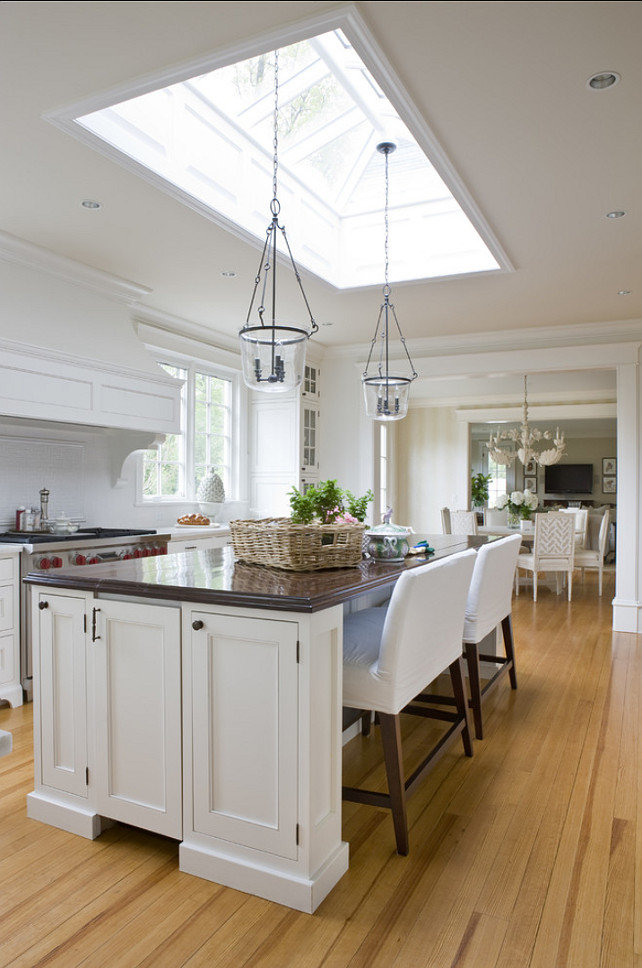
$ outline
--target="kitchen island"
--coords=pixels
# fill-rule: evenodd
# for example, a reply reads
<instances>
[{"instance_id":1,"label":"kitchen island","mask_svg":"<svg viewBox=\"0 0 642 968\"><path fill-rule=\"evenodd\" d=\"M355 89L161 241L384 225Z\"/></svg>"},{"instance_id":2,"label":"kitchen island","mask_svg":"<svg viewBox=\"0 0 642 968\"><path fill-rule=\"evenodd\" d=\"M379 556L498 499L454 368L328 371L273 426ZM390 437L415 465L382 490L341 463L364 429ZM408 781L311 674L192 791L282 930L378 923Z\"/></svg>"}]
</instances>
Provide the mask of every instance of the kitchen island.
<instances>
[{"instance_id":1,"label":"kitchen island","mask_svg":"<svg viewBox=\"0 0 642 968\"><path fill-rule=\"evenodd\" d=\"M28 816L93 839L109 822L120 821L178 839L180 870L308 912L313 912L348 868L348 845L341 840L341 754L342 626L344 610L388 593L403 569L426 563L423 555L394 565L365 560L357 567L321 572L295 573L236 562L230 547L105 564L82 569L30 574L25 580L31 592L34 663L35 788L28 798ZM435 535L433 561L488 539Z\"/></svg>"}]
</instances>

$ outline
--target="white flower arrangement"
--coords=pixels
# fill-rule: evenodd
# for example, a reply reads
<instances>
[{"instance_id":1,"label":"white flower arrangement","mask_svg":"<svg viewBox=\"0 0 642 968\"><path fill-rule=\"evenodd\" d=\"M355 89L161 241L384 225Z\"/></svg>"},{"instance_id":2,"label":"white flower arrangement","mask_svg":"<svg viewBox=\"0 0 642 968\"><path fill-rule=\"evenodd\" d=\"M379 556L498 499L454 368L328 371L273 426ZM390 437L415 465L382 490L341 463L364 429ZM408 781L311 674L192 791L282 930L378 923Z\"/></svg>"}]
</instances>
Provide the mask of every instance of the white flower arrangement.
<instances>
[{"instance_id":1,"label":"white flower arrangement","mask_svg":"<svg viewBox=\"0 0 642 968\"><path fill-rule=\"evenodd\" d=\"M497 499L496 504L496 508L500 510L506 508L510 514L525 520L529 520L533 511L537 508L538 504L537 495L528 489L522 491L514 491L509 495L500 495Z\"/></svg>"}]
</instances>

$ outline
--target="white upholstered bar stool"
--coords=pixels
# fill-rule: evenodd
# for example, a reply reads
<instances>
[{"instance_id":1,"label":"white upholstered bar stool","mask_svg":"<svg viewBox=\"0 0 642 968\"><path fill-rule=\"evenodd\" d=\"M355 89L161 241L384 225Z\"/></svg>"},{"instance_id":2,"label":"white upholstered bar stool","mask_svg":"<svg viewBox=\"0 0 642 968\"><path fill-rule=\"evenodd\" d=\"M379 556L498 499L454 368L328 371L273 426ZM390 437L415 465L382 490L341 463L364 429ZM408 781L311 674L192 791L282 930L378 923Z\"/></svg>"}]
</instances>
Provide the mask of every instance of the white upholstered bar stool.
<instances>
[{"instance_id":1,"label":"white upholstered bar stool","mask_svg":"<svg viewBox=\"0 0 642 968\"><path fill-rule=\"evenodd\" d=\"M604 514L600 525L597 549L583 549L575 551L575 567L582 569L582 580L584 577L584 569L598 570L598 583L599 595L602 596L603 586L603 570L608 538L610 522L610 513L607 509Z\"/></svg>"},{"instance_id":2,"label":"white upholstered bar stool","mask_svg":"<svg viewBox=\"0 0 642 968\"><path fill-rule=\"evenodd\" d=\"M461 734L466 754L472 756L472 741L463 673L462 640L465 607L476 555L473 549L401 573L387 607L366 609L349 614L344 618L343 705L360 710L373 710L378 714L389 793L383 793L348 787L343 788L343 799L392 809L398 854L407 854L409 848L407 822L406 799L451 741ZM406 781L403 765L400 720L401 711L451 721L451 726ZM447 669L450 675L454 696L454 711L436 710L428 704L416 704L411 701Z\"/></svg>"},{"instance_id":3,"label":"white upholstered bar stool","mask_svg":"<svg viewBox=\"0 0 642 968\"><path fill-rule=\"evenodd\" d=\"M560 512L550 512L535 515L535 533L532 553L518 555L515 577L515 592L519 595L518 571L522 569L533 572L533 600L537 601L538 572L552 572L556 574L558 595L561 591L560 574L566 575L568 586L568 601L571 602L575 549L575 521L573 516Z\"/></svg>"},{"instance_id":4,"label":"white upholstered bar stool","mask_svg":"<svg viewBox=\"0 0 642 968\"><path fill-rule=\"evenodd\" d=\"M516 567L522 539L518 533L484 545L478 551L467 601L463 635L464 651L467 663L476 739L483 739L482 699L505 674L509 675L512 689L517 689L512 624L512 593ZM480 643L500 624L502 628L505 656L479 652ZM480 661L495 664L499 666L482 689L481 682Z\"/></svg>"}]
</instances>

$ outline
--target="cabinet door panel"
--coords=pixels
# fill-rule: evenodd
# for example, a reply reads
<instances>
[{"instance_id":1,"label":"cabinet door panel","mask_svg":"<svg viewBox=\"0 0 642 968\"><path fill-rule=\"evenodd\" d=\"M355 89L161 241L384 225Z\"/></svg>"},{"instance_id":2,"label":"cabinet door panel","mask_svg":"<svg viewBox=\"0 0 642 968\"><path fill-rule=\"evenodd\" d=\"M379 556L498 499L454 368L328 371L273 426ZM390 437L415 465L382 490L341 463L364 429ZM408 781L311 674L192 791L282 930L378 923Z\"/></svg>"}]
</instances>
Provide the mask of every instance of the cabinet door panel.
<instances>
[{"instance_id":1,"label":"cabinet door panel","mask_svg":"<svg viewBox=\"0 0 642 968\"><path fill-rule=\"evenodd\" d=\"M180 611L176 609L132 603L101 601L97 625L101 637L91 647L95 649L95 706L97 761L96 771L97 811L105 816L176 838L182 836L181 801Z\"/></svg>"},{"instance_id":2,"label":"cabinet door panel","mask_svg":"<svg viewBox=\"0 0 642 968\"><path fill-rule=\"evenodd\" d=\"M298 677L296 654L298 626L294 623L198 613L192 613L192 619L204 623L202 628L192 634L192 670L194 777L194 828L199 832L291 858L296 857L297 789L297 711Z\"/></svg>"},{"instance_id":3,"label":"cabinet door panel","mask_svg":"<svg viewBox=\"0 0 642 968\"><path fill-rule=\"evenodd\" d=\"M17 616L14 615L15 584L8 584L6 585L0 585L0 631L7 631L13 629L16 625Z\"/></svg>"},{"instance_id":4,"label":"cabinet door panel","mask_svg":"<svg viewBox=\"0 0 642 968\"><path fill-rule=\"evenodd\" d=\"M39 626L40 650L41 736L41 778L43 784L70 793L86 797L87 739L86 712L85 618L86 604L84 597L71 597L40 592L36 599L43 607L34 612L34 627Z\"/></svg>"},{"instance_id":5,"label":"cabinet door panel","mask_svg":"<svg viewBox=\"0 0 642 968\"><path fill-rule=\"evenodd\" d=\"M14 631L0 636L0 684L4 684L16 679L17 675L14 659L16 653L17 635Z\"/></svg>"}]
</instances>

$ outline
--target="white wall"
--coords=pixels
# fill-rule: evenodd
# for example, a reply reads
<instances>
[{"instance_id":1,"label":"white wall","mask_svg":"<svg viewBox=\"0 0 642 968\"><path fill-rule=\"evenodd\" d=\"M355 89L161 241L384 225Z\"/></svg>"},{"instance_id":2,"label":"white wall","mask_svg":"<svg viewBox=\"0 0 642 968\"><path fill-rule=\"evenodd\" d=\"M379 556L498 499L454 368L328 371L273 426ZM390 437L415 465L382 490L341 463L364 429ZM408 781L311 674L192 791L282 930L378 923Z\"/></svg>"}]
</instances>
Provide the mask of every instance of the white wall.
<instances>
[{"instance_id":1,"label":"white wall","mask_svg":"<svg viewBox=\"0 0 642 968\"><path fill-rule=\"evenodd\" d=\"M320 422L321 432L319 476L321 480L336 479L341 487L347 488L360 495L373 486L373 462L374 436L373 423L365 417L362 395L361 376L363 365L359 366L352 361L338 357L326 357L321 368L321 379Z\"/></svg>"},{"instance_id":2,"label":"white wall","mask_svg":"<svg viewBox=\"0 0 642 968\"><path fill-rule=\"evenodd\" d=\"M44 487L50 491L49 506L50 517L61 511L88 526L161 529L172 525L181 513L194 510L189 504L150 507L137 504L137 475L136 454L126 457L126 451L140 443L134 435L127 432L0 417L0 532L14 527L15 509L19 506L40 507L39 490Z\"/></svg>"},{"instance_id":3,"label":"white wall","mask_svg":"<svg viewBox=\"0 0 642 968\"><path fill-rule=\"evenodd\" d=\"M397 523L411 525L417 532L442 533L440 511L442 507L468 508L470 467L469 454L468 425L458 420L454 408L411 408L407 417L397 425L397 464L396 489L398 508L393 516Z\"/></svg>"}]
</instances>

